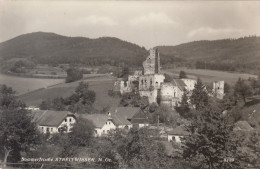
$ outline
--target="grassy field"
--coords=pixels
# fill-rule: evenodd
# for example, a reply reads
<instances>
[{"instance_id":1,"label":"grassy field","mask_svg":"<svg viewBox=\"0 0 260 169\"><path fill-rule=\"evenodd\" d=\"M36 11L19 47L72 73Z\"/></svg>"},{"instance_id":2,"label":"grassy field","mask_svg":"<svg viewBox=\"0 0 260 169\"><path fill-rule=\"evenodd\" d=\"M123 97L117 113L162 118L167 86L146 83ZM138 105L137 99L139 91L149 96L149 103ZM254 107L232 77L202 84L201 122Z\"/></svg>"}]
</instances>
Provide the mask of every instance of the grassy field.
<instances>
[{"instance_id":1,"label":"grassy field","mask_svg":"<svg viewBox=\"0 0 260 169\"><path fill-rule=\"evenodd\" d=\"M185 71L189 78L197 79L195 78L199 77L200 77L201 80L206 83L210 83L214 81L218 81L223 80L228 83L232 85L235 84L239 77L243 79L247 79L250 77L254 77L256 78L257 76L249 74L239 73L234 73L219 71L208 70L200 69L193 69L181 68L177 68L175 69L167 69L163 70L163 73L168 73L175 76L176 77L178 77L181 70Z\"/></svg>"},{"instance_id":2,"label":"grassy field","mask_svg":"<svg viewBox=\"0 0 260 169\"><path fill-rule=\"evenodd\" d=\"M17 92L16 95L21 95L41 88L45 88L49 86L61 83L65 82L64 81L64 79L45 79L33 78L29 78L21 77L11 76L0 74L0 84L5 84L10 87L11 87Z\"/></svg>"},{"instance_id":3,"label":"grassy field","mask_svg":"<svg viewBox=\"0 0 260 169\"><path fill-rule=\"evenodd\" d=\"M109 96L108 94L108 90L112 89L114 84L114 82L116 79L108 75L101 75L93 77L93 75L86 75L84 80L83 81L87 82L89 85L90 90L91 90L95 91L96 95L96 100L94 104L95 109L100 110L101 110L106 107L118 106L119 98L114 98ZM69 83L64 83L52 86L47 88L41 89L19 96L19 99L23 101L29 106L37 106L44 100L49 99L47 98L52 99L56 97L66 97L72 94L77 86L78 86L79 81L75 82Z\"/></svg>"}]
</instances>

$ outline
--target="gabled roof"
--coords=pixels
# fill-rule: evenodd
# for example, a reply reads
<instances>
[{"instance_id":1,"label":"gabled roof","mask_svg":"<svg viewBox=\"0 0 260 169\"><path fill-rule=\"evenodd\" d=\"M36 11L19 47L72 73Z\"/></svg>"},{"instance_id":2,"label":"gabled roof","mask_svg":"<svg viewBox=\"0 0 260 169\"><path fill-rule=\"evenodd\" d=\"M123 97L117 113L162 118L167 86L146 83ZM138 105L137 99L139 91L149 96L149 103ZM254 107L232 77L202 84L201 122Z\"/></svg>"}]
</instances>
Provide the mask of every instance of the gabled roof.
<instances>
[{"instance_id":1,"label":"gabled roof","mask_svg":"<svg viewBox=\"0 0 260 169\"><path fill-rule=\"evenodd\" d=\"M118 107L116 108L110 110L110 111L112 118L113 122L117 125L129 125L131 124L129 120L131 120L135 114L139 112L140 110L140 108L136 107Z\"/></svg>"},{"instance_id":2,"label":"gabled roof","mask_svg":"<svg viewBox=\"0 0 260 169\"><path fill-rule=\"evenodd\" d=\"M102 128L108 120L108 115L106 114L83 114L79 116L81 116L81 117L86 119L92 121L95 127L100 128Z\"/></svg>"},{"instance_id":3,"label":"gabled roof","mask_svg":"<svg viewBox=\"0 0 260 169\"><path fill-rule=\"evenodd\" d=\"M144 111L140 111L138 112L133 116L131 121L132 123L145 124L149 123L148 116Z\"/></svg>"},{"instance_id":4,"label":"gabled roof","mask_svg":"<svg viewBox=\"0 0 260 169\"><path fill-rule=\"evenodd\" d=\"M44 110L34 110L33 112L32 110L33 122L34 122L41 126L54 126L58 127L67 116L70 115L74 116L71 112L67 111L62 111Z\"/></svg>"},{"instance_id":5,"label":"gabled roof","mask_svg":"<svg viewBox=\"0 0 260 169\"><path fill-rule=\"evenodd\" d=\"M167 131L168 136L169 135L176 135L183 136L188 135L188 133L184 128L184 126L178 126L178 127L171 129L173 130Z\"/></svg>"},{"instance_id":6,"label":"gabled roof","mask_svg":"<svg viewBox=\"0 0 260 169\"><path fill-rule=\"evenodd\" d=\"M178 86L180 90L183 91L184 91L184 90L186 86L186 84L180 79L173 79L172 81L173 85L177 86L177 88Z\"/></svg>"}]
</instances>

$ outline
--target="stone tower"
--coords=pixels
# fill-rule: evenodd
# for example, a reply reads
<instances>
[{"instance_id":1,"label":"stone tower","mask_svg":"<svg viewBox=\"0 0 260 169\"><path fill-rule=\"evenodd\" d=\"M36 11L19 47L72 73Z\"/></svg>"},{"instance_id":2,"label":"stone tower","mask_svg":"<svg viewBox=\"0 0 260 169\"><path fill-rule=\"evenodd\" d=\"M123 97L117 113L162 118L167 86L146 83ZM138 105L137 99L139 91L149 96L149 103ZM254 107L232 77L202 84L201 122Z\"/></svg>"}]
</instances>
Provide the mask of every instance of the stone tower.
<instances>
[{"instance_id":1,"label":"stone tower","mask_svg":"<svg viewBox=\"0 0 260 169\"><path fill-rule=\"evenodd\" d=\"M159 53L157 49L150 49L150 54L143 63L144 73L144 75L155 74L159 74L160 72L160 58Z\"/></svg>"},{"instance_id":2,"label":"stone tower","mask_svg":"<svg viewBox=\"0 0 260 169\"><path fill-rule=\"evenodd\" d=\"M213 89L212 90L213 94L215 94L217 98L222 99L224 96L224 81L217 81L213 82Z\"/></svg>"}]
</instances>

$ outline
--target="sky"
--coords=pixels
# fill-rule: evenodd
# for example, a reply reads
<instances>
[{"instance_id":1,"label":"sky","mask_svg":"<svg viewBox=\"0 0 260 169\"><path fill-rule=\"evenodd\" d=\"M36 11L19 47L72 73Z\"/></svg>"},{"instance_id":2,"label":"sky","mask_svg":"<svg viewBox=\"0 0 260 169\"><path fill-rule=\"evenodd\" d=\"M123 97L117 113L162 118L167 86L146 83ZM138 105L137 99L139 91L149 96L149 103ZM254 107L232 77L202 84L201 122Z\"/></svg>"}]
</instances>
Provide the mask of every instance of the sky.
<instances>
[{"instance_id":1,"label":"sky","mask_svg":"<svg viewBox=\"0 0 260 169\"><path fill-rule=\"evenodd\" d=\"M23 34L34 32L51 32L67 36L81 36L90 38L109 37L114 37L143 46L148 49L160 45L176 45L187 42L198 40L211 40L229 38L237 38L245 36L254 35L260 36L260 1L169 1L74 1L63 0L49 1L27 1L23 0L17 1L10 1L0 0L0 42L2 42Z\"/></svg>"}]
</instances>

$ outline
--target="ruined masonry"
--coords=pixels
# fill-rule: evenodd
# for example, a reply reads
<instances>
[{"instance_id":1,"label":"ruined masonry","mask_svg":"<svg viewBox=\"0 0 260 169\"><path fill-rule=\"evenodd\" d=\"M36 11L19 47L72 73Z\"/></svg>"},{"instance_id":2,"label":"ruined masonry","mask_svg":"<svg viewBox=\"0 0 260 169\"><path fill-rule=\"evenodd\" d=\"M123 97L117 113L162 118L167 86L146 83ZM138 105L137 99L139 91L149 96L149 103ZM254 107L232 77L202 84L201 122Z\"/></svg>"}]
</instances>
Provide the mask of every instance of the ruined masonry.
<instances>
[{"instance_id":1,"label":"ruined masonry","mask_svg":"<svg viewBox=\"0 0 260 169\"><path fill-rule=\"evenodd\" d=\"M114 85L114 91L118 91L122 94L124 93L131 92L135 89L137 89L140 95L144 97L148 97L149 103L165 104L172 108L176 105L178 105L181 100L182 96L185 90L189 97L197 81L193 79L174 79L170 82L164 82L165 78L164 74L160 72L161 67L160 66L160 57L159 53L157 49L150 49L150 54L143 63L143 71L135 71L134 75L129 75L128 81L116 81ZM210 94L222 99L224 95L224 81L218 81L213 83L213 88Z\"/></svg>"}]
</instances>

